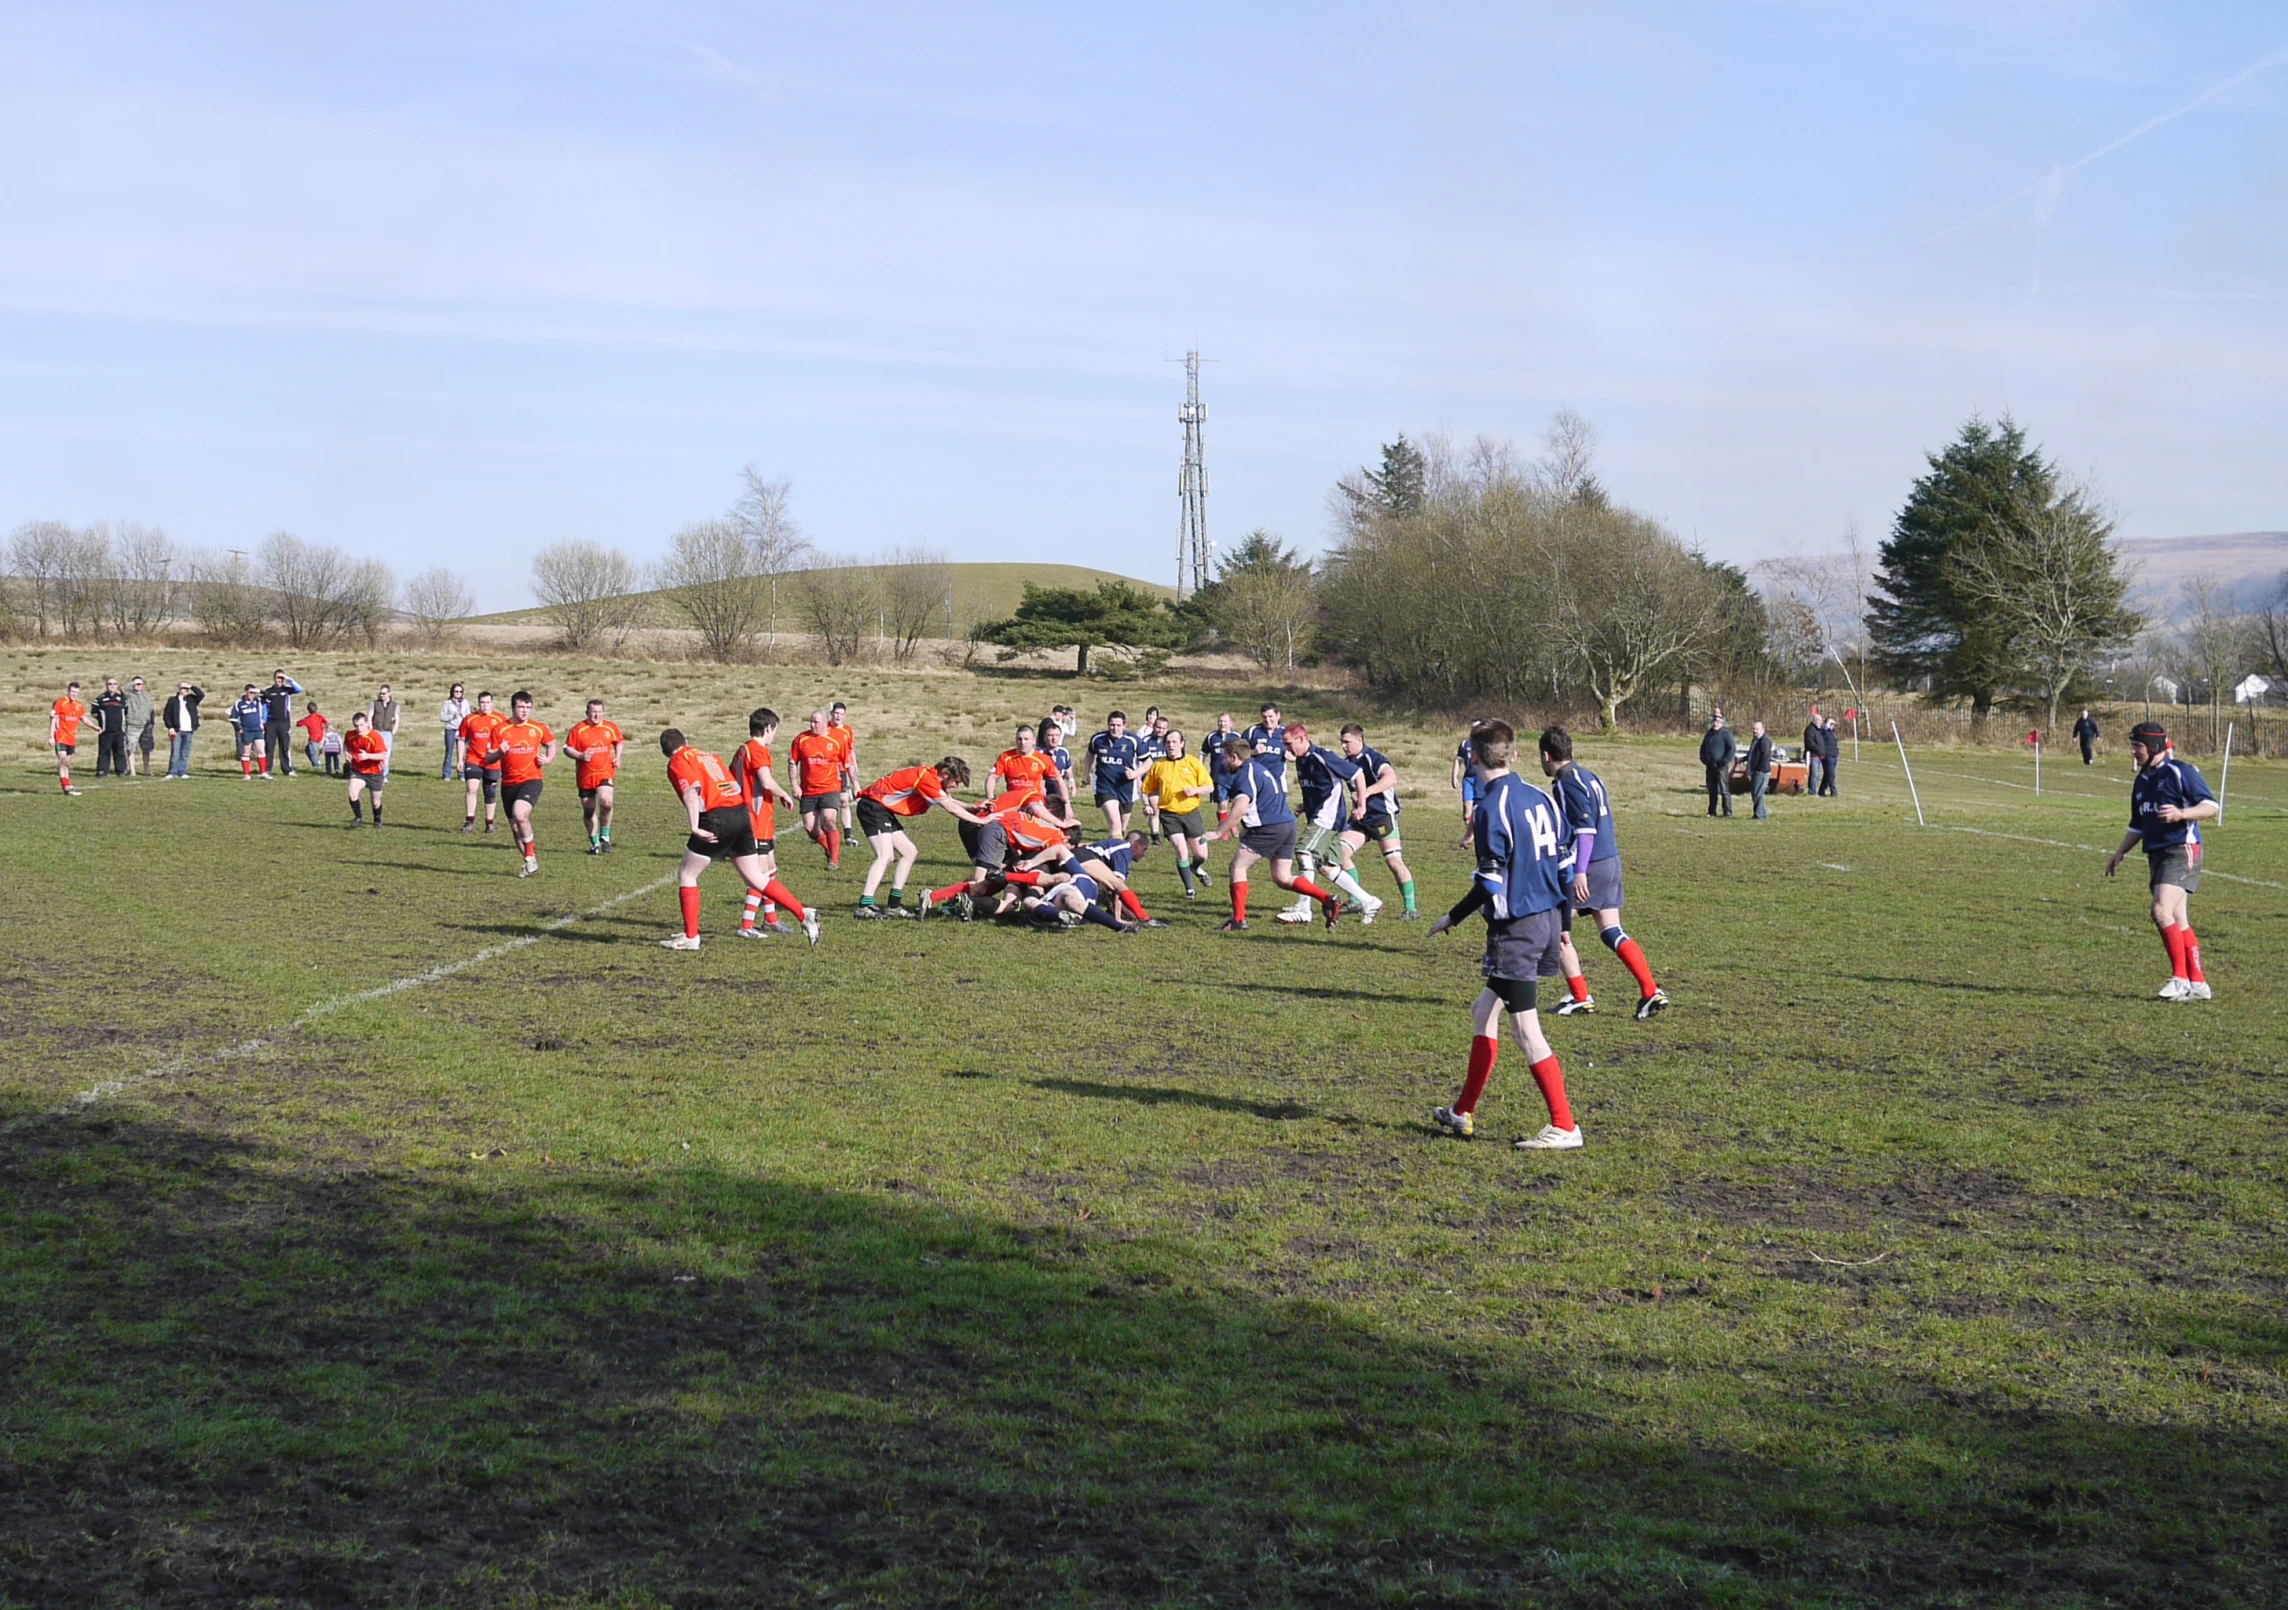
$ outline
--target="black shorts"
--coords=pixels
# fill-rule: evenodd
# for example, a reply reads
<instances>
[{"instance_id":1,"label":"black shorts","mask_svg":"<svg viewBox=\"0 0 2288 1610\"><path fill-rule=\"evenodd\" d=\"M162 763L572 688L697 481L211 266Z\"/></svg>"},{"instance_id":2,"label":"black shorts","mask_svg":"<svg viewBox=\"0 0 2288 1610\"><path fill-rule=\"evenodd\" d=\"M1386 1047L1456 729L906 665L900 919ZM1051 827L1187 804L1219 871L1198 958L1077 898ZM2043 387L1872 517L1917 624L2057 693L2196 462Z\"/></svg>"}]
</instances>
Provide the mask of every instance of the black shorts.
<instances>
[{"instance_id":1,"label":"black shorts","mask_svg":"<svg viewBox=\"0 0 2288 1610\"><path fill-rule=\"evenodd\" d=\"M1239 839L1241 845L1266 861L1292 860L1295 854L1297 839L1297 824L1292 820L1282 823L1242 829Z\"/></svg>"},{"instance_id":2,"label":"black shorts","mask_svg":"<svg viewBox=\"0 0 2288 1610\"><path fill-rule=\"evenodd\" d=\"M613 787L613 780L608 779L593 787L580 787L576 790L583 804L594 803L601 790Z\"/></svg>"},{"instance_id":3,"label":"black shorts","mask_svg":"<svg viewBox=\"0 0 2288 1610\"><path fill-rule=\"evenodd\" d=\"M821 811L840 811L845 798L841 791L831 791L824 793L800 796L798 803L800 812L805 815Z\"/></svg>"},{"instance_id":4,"label":"black shorts","mask_svg":"<svg viewBox=\"0 0 2288 1610\"><path fill-rule=\"evenodd\" d=\"M1399 828L1395 816L1374 816L1354 819L1347 830L1358 835L1370 842L1387 843L1395 847L1399 837Z\"/></svg>"},{"instance_id":5,"label":"black shorts","mask_svg":"<svg viewBox=\"0 0 2288 1610\"><path fill-rule=\"evenodd\" d=\"M542 795L543 779L533 779L525 782L503 785L500 791L503 803L511 807L520 801L536 805Z\"/></svg>"},{"instance_id":6,"label":"black shorts","mask_svg":"<svg viewBox=\"0 0 2288 1610\"><path fill-rule=\"evenodd\" d=\"M905 820L886 808L880 801L861 795L856 804L855 814L857 827L864 836L871 838L905 831Z\"/></svg>"},{"instance_id":7,"label":"black shorts","mask_svg":"<svg viewBox=\"0 0 2288 1610\"><path fill-rule=\"evenodd\" d=\"M759 847L753 832L752 818L743 805L733 805L702 811L699 826L716 836L712 842L693 834L686 841L686 850L715 862L757 853Z\"/></svg>"},{"instance_id":8,"label":"black shorts","mask_svg":"<svg viewBox=\"0 0 2288 1610\"><path fill-rule=\"evenodd\" d=\"M489 788L497 787L500 780L500 767L463 767L462 777L465 782L481 782Z\"/></svg>"},{"instance_id":9,"label":"black shorts","mask_svg":"<svg viewBox=\"0 0 2288 1610\"><path fill-rule=\"evenodd\" d=\"M1591 899L1579 905L1579 909L1586 912L1621 909L1623 904L1623 888L1620 858L1616 855L1590 861L1587 871ZM1570 880L1567 893L1570 899Z\"/></svg>"},{"instance_id":10,"label":"black shorts","mask_svg":"<svg viewBox=\"0 0 2288 1610\"><path fill-rule=\"evenodd\" d=\"M960 837L974 867L990 872L1000 872L1006 868L1009 860L1009 844L1005 823L995 817L980 823L961 822L957 824Z\"/></svg>"},{"instance_id":11,"label":"black shorts","mask_svg":"<svg viewBox=\"0 0 2288 1610\"><path fill-rule=\"evenodd\" d=\"M56 744L52 746L57 756L67 759L76 754L76 744Z\"/></svg>"},{"instance_id":12,"label":"black shorts","mask_svg":"<svg viewBox=\"0 0 2288 1610\"><path fill-rule=\"evenodd\" d=\"M1565 930L1565 913L1555 908L1489 924L1486 949L1481 966L1482 975L1498 988L1503 981L1514 983L1561 975L1560 939Z\"/></svg>"},{"instance_id":13,"label":"black shorts","mask_svg":"<svg viewBox=\"0 0 2288 1610\"><path fill-rule=\"evenodd\" d=\"M1118 804L1125 808L1134 808L1135 798L1133 791L1106 790L1101 788L1095 793L1094 801L1099 809L1108 804Z\"/></svg>"},{"instance_id":14,"label":"black shorts","mask_svg":"<svg viewBox=\"0 0 2288 1610\"><path fill-rule=\"evenodd\" d=\"M2183 888L2188 895L2198 890L2200 879L2203 847L2195 842L2148 852L2149 868L2149 887L2172 885Z\"/></svg>"},{"instance_id":15,"label":"black shorts","mask_svg":"<svg viewBox=\"0 0 2288 1610\"><path fill-rule=\"evenodd\" d=\"M1177 834L1196 841L1204 838L1207 831L1200 813L1196 809L1179 813L1170 811L1163 807L1158 818L1163 834Z\"/></svg>"}]
</instances>

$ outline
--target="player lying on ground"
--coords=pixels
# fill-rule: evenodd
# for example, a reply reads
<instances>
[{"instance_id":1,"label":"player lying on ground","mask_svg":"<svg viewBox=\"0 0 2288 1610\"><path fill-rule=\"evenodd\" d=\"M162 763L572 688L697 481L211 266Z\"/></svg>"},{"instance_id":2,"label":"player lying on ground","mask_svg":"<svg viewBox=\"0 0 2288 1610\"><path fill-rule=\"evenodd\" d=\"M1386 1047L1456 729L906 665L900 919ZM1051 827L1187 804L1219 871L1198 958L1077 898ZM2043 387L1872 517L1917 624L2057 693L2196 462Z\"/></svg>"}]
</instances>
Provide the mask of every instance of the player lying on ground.
<instances>
[{"instance_id":1,"label":"player lying on ground","mask_svg":"<svg viewBox=\"0 0 2288 1610\"><path fill-rule=\"evenodd\" d=\"M1574 915L1595 915L1601 939L1631 973L1641 990L1635 1016L1642 1022L1668 1007L1668 999L1657 985L1639 944L1622 929L1623 877L1609 798L1600 778L1573 760L1571 735L1561 725L1545 728L1538 741L1539 762L1561 811L1561 835L1574 860L1561 946L1561 961L1570 997L1556 1008L1561 1017L1596 1010L1571 936Z\"/></svg>"},{"instance_id":2,"label":"player lying on ground","mask_svg":"<svg viewBox=\"0 0 2288 1610\"><path fill-rule=\"evenodd\" d=\"M732 771L743 792L758 863L765 877L761 884L750 880L738 933L740 938L757 939L785 932L777 914L781 907L791 912L815 940L816 917L776 879L774 800L794 809L798 802L776 782L769 746L779 727L778 715L766 707L752 711L749 720L750 736L733 757ZM768 920L758 927L757 916L767 908Z\"/></svg>"},{"instance_id":3,"label":"player lying on ground","mask_svg":"<svg viewBox=\"0 0 2288 1610\"><path fill-rule=\"evenodd\" d=\"M2106 876L2113 877L2128 851L2141 845L2148 856L2152 919L2168 954L2172 970L2158 997L2171 1001L2209 1000L2214 995L2202 969L2199 940L2189 925L2189 898L2198 888L2204 849L2198 824L2221 815L2221 808L2197 769L2173 756L2164 727L2148 720L2133 727L2129 745L2136 772L2132 786L2130 828L2106 864Z\"/></svg>"},{"instance_id":4,"label":"player lying on ground","mask_svg":"<svg viewBox=\"0 0 2288 1610\"><path fill-rule=\"evenodd\" d=\"M1447 1133L1466 1139L1474 1136L1474 1114L1498 1057L1500 1019L1506 1014L1548 1106L1549 1123L1536 1134L1514 1142L1520 1149L1576 1149L1583 1139L1569 1107L1559 1062L1540 1028L1537 1009L1539 979L1559 976L1560 914L1567 898L1568 857L1560 842L1557 809L1550 797L1510 772L1515 732L1506 722L1488 721L1472 731L1472 760L1480 779L1480 802L1470 824L1479 862L1469 893L1427 931L1433 935L1445 932L1476 910L1485 913L1488 942L1481 969L1487 983L1472 1007L1473 1035L1464 1084L1452 1106L1433 1109L1433 1122Z\"/></svg>"},{"instance_id":5,"label":"player lying on ground","mask_svg":"<svg viewBox=\"0 0 2288 1610\"><path fill-rule=\"evenodd\" d=\"M1245 738L1228 742L1221 755L1229 779L1225 822L1209 838L1236 837L1239 841L1229 873L1233 915L1219 929L1223 932L1245 931L1249 871L1258 861L1269 862L1276 887L1302 893L1320 902L1330 931L1339 922L1340 904L1336 896L1295 875L1293 865L1296 843L1296 820L1288 799L1283 773L1273 765L1270 755L1257 755Z\"/></svg>"},{"instance_id":6,"label":"player lying on ground","mask_svg":"<svg viewBox=\"0 0 2288 1610\"><path fill-rule=\"evenodd\" d=\"M949 787L966 787L971 777L965 760L949 754L933 766L910 766L892 772L862 790L857 807L857 822L874 851L855 916L871 921L885 914L875 906L875 896L885 873L895 864L889 901L890 913L906 915L902 893L920 849L906 831L903 823L926 813L934 804L963 823L979 824L981 816L951 796Z\"/></svg>"},{"instance_id":7,"label":"player lying on ground","mask_svg":"<svg viewBox=\"0 0 2288 1610\"><path fill-rule=\"evenodd\" d=\"M741 785L719 756L687 746L681 731L670 727L659 736L671 783L686 811L689 833L678 875L683 932L660 943L677 952L701 949L699 876L712 861L730 860L751 891L764 889L774 883L759 856ZM812 910L803 916L803 928L813 946L820 941L819 915ZM793 897L780 887L773 897L791 909L798 909Z\"/></svg>"},{"instance_id":8,"label":"player lying on ground","mask_svg":"<svg viewBox=\"0 0 2288 1610\"><path fill-rule=\"evenodd\" d=\"M1049 807L1039 784L1027 783L988 800L977 812L977 820L958 823L958 830L972 865L972 874L957 883L923 893L917 914L925 920L935 911L950 907L961 921L971 920L976 901L997 893L1013 882L1025 885L1039 881L1030 867L1016 871L1013 862L1064 842L1067 834Z\"/></svg>"}]
</instances>

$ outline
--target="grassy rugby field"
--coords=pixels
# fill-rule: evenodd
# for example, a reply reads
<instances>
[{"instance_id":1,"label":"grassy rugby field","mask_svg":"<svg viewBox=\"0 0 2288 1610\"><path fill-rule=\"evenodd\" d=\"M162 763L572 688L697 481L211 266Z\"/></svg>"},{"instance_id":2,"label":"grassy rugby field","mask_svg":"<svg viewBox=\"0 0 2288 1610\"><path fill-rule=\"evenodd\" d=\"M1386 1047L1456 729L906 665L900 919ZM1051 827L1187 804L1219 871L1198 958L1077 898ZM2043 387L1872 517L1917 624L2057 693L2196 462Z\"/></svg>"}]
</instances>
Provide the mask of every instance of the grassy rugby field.
<instances>
[{"instance_id":1,"label":"grassy rugby field","mask_svg":"<svg viewBox=\"0 0 2288 1610\"><path fill-rule=\"evenodd\" d=\"M100 680L100 659L17 652L0 668L0 1604L19 1605L1817 1604L2273 1605L2288 1594L2288 1165L2288 767L2241 767L2195 911L2218 1001L2167 1007L2140 883L2098 876L2125 812L2125 764L2050 766L2039 800L2014 755L1931 751L1916 773L1932 826L1918 829L1894 757L1845 761L1843 801L1778 800L1770 822L1706 820L1683 744L1584 743L1614 793L1636 932L1677 1006L1650 1026L1628 1020L1626 974L1592 945L1602 1016L1550 1023L1589 1146L1535 1157L1504 1144L1543 1121L1520 1055L1507 1048L1470 1146L1424 1127L1459 1079L1477 940L1398 923L1215 936L1222 894L1187 906L1163 858L1137 884L1170 931L1123 938L849 921L864 856L830 877L806 844L783 857L785 881L829 910L826 938L665 953L680 829L649 739L669 719L728 750L750 704L854 703L867 773L952 750L989 761L1011 720L1059 699L1245 712L1257 690L969 678L528 662L454 672L500 693L529 684L559 733L594 689L633 736L615 857L583 856L569 777L552 780L540 812L543 877L520 883L506 839L457 836L459 788L436 780L434 661L345 656L297 670L333 713L392 676L409 711L388 829L349 834L338 782L239 783L210 727L192 784L102 783L61 801L38 756L52 683ZM1431 911L1464 887L1444 773L1454 734L1369 723L1410 782L1406 837ZM229 690L271 663L154 651L142 674ZM922 879L947 882L959 852L946 818L925 828ZM709 938L735 921L735 878L709 874Z\"/></svg>"}]
</instances>

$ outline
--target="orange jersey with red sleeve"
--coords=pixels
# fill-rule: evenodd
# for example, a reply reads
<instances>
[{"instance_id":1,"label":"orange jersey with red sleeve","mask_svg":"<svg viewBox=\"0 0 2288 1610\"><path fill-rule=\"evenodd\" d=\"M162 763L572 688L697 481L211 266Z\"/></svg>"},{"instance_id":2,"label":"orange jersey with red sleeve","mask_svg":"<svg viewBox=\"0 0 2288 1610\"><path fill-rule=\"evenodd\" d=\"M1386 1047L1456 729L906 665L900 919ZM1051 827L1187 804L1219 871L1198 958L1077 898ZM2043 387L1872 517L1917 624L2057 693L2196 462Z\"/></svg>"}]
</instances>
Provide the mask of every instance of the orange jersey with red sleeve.
<instances>
[{"instance_id":1,"label":"orange jersey with red sleeve","mask_svg":"<svg viewBox=\"0 0 2288 1610\"><path fill-rule=\"evenodd\" d=\"M474 711L465 717L459 728L464 765L472 765L482 769L490 769L499 763L494 751L494 738L500 728L508 724L506 718L497 712Z\"/></svg>"},{"instance_id":2,"label":"orange jersey with red sleeve","mask_svg":"<svg viewBox=\"0 0 2288 1610\"><path fill-rule=\"evenodd\" d=\"M710 810L739 805L745 802L744 792L739 781L719 756L686 745L667 758L670 782L679 799L694 788L701 790L701 809Z\"/></svg>"},{"instance_id":3,"label":"orange jersey with red sleeve","mask_svg":"<svg viewBox=\"0 0 2288 1610\"><path fill-rule=\"evenodd\" d=\"M1065 841L1067 836L1063 829L1020 811L1014 811L1001 816L1009 841L1027 855Z\"/></svg>"},{"instance_id":4,"label":"orange jersey with red sleeve","mask_svg":"<svg viewBox=\"0 0 2288 1610\"><path fill-rule=\"evenodd\" d=\"M376 777L382 773L389 751L387 740L380 733L370 730L362 732L353 730L343 739L343 749L353 776Z\"/></svg>"},{"instance_id":5,"label":"orange jersey with red sleeve","mask_svg":"<svg viewBox=\"0 0 2288 1610\"><path fill-rule=\"evenodd\" d=\"M1040 786L1029 784L1012 787L1006 792L979 807L986 814L992 816L1004 816L1022 812L1031 804L1046 799Z\"/></svg>"},{"instance_id":6,"label":"orange jersey with red sleeve","mask_svg":"<svg viewBox=\"0 0 2288 1610\"><path fill-rule=\"evenodd\" d=\"M87 711L84 704L67 696L54 701L52 707L54 743L68 747L75 746L79 724L85 718Z\"/></svg>"},{"instance_id":7,"label":"orange jersey with red sleeve","mask_svg":"<svg viewBox=\"0 0 2288 1610\"><path fill-rule=\"evenodd\" d=\"M760 737L750 737L733 756L733 772L744 793L757 840L768 840L775 837L774 800L762 782L762 776L772 770L773 762L769 748Z\"/></svg>"},{"instance_id":8,"label":"orange jersey with red sleeve","mask_svg":"<svg viewBox=\"0 0 2288 1610\"><path fill-rule=\"evenodd\" d=\"M1014 791L1029 786L1039 786L1056 775L1055 763L1051 757L1037 749L1029 754L1012 748L997 757L993 771L1010 791Z\"/></svg>"},{"instance_id":9,"label":"orange jersey with red sleeve","mask_svg":"<svg viewBox=\"0 0 2288 1610\"><path fill-rule=\"evenodd\" d=\"M567 748L587 752L587 758L577 760L576 784L582 790L594 789L612 781L616 773L613 746L624 742L624 734L610 721L592 722L583 720L569 729L565 739Z\"/></svg>"},{"instance_id":10,"label":"orange jersey with red sleeve","mask_svg":"<svg viewBox=\"0 0 2288 1610\"><path fill-rule=\"evenodd\" d=\"M947 797L943 782L933 767L917 765L897 770L878 780L862 791L862 797L873 799L894 815L911 818L924 814L933 800L941 800Z\"/></svg>"},{"instance_id":11,"label":"orange jersey with red sleeve","mask_svg":"<svg viewBox=\"0 0 2288 1610\"><path fill-rule=\"evenodd\" d=\"M503 785L516 785L540 780L543 771L539 756L541 749L554 743L554 735L545 724L534 721L512 722L499 728L493 740L499 751Z\"/></svg>"},{"instance_id":12,"label":"orange jersey with red sleeve","mask_svg":"<svg viewBox=\"0 0 2288 1610\"><path fill-rule=\"evenodd\" d=\"M798 785L795 791L799 796L811 796L841 791L842 785L843 760L841 744L830 729L824 736L806 731L797 735L788 746L789 758L797 773Z\"/></svg>"}]
</instances>

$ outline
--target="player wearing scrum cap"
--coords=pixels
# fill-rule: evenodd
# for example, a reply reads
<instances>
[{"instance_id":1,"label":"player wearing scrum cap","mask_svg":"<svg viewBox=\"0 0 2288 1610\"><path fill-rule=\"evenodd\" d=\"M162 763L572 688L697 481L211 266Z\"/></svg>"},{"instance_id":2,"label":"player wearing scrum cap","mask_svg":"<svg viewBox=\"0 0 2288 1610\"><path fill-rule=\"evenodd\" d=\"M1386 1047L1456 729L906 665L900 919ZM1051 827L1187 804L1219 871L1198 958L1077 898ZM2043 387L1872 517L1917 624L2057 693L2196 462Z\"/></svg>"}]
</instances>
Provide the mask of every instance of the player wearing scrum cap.
<instances>
[{"instance_id":1,"label":"player wearing scrum cap","mask_svg":"<svg viewBox=\"0 0 2288 1610\"><path fill-rule=\"evenodd\" d=\"M2167 952L2172 973L2159 992L2160 999L2180 1002L2212 999L2213 992L2202 969L2199 941L2189 925L2189 899L2199 884L2204 849L2198 823L2219 817L2222 809L2197 769L2173 756L2162 724L2148 720L2134 727L2130 736L2131 755L2137 770L2132 784L2130 826L2105 866L2110 878L2130 851L2141 846L2148 856L2151 917Z\"/></svg>"}]
</instances>

